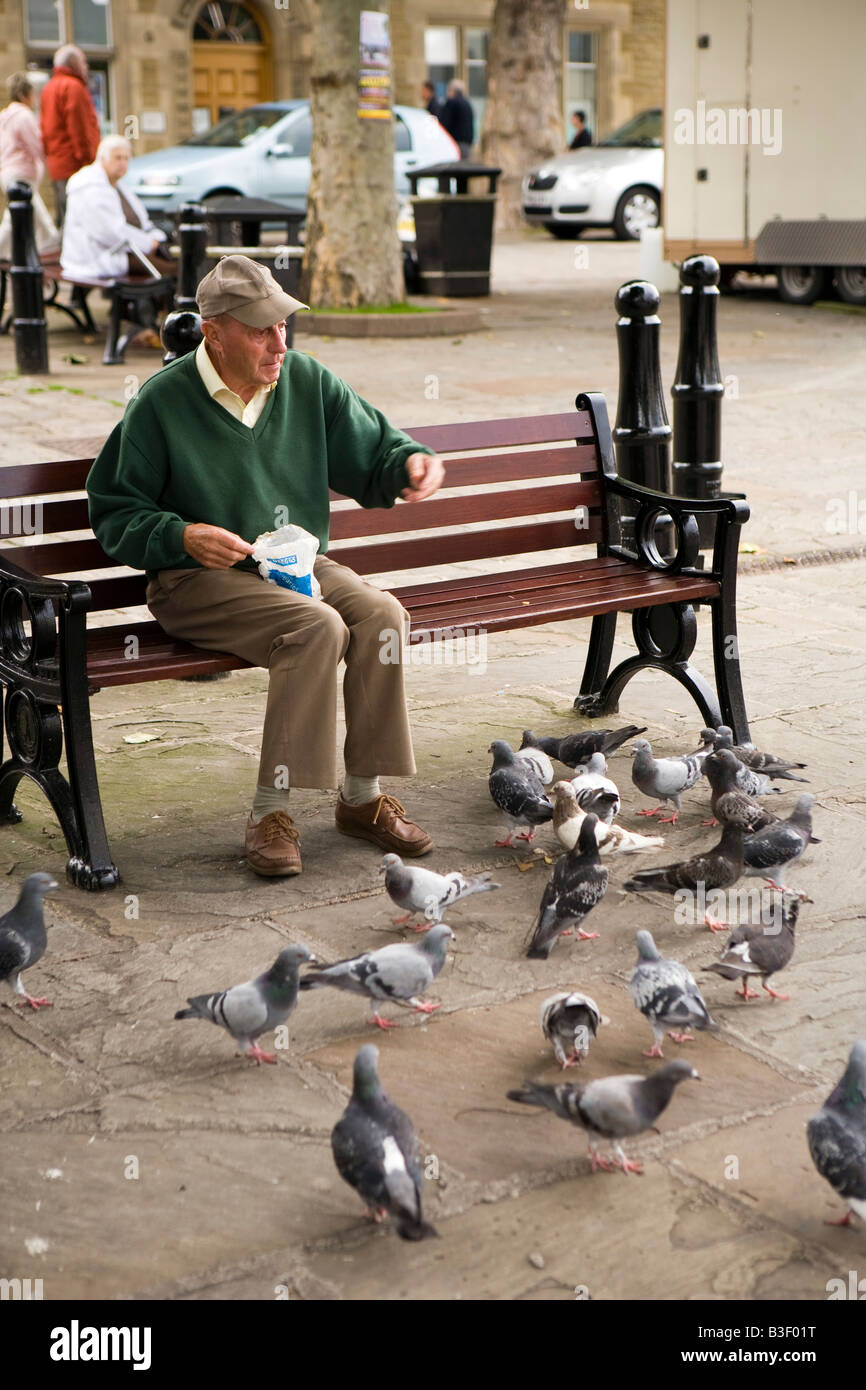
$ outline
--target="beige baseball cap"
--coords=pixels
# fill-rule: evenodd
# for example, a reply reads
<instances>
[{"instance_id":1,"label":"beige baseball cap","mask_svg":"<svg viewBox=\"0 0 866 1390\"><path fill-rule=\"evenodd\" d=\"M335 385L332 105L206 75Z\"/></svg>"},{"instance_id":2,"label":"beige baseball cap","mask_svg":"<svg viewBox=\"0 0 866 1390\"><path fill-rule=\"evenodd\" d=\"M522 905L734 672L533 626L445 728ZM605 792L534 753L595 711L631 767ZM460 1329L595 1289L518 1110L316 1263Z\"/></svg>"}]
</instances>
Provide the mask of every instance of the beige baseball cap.
<instances>
[{"instance_id":1,"label":"beige baseball cap","mask_svg":"<svg viewBox=\"0 0 866 1390\"><path fill-rule=\"evenodd\" d=\"M300 309L310 308L283 290L267 267L241 254L224 256L197 286L196 298L201 317L208 320L226 312L249 327L265 328L280 322Z\"/></svg>"}]
</instances>

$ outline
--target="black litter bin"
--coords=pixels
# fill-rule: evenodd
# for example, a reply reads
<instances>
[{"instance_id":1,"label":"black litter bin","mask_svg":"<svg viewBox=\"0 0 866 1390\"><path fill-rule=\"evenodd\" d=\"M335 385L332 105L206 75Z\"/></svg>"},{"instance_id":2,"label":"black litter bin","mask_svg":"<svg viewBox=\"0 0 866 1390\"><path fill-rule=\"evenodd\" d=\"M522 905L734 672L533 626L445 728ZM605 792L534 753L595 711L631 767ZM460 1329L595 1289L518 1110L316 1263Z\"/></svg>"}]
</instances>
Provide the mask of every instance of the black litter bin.
<instances>
[{"instance_id":1,"label":"black litter bin","mask_svg":"<svg viewBox=\"0 0 866 1390\"><path fill-rule=\"evenodd\" d=\"M452 297L489 295L490 291L490 266L497 181L502 169L463 161L438 164L407 172L411 187L421 292ZM424 178L438 180L438 193L427 196L417 195L417 182ZM479 177L488 178L488 191L482 194L468 193L468 180Z\"/></svg>"}]
</instances>

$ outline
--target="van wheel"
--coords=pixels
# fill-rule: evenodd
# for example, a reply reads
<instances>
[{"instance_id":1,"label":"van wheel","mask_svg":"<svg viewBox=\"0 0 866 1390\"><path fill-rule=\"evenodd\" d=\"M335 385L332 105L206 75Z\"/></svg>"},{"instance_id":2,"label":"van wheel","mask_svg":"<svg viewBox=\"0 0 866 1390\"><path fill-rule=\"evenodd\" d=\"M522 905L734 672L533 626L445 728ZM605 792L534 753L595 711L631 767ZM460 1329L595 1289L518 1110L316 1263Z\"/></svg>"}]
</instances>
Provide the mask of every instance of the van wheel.
<instances>
[{"instance_id":1,"label":"van wheel","mask_svg":"<svg viewBox=\"0 0 866 1390\"><path fill-rule=\"evenodd\" d=\"M846 266L835 269L835 278L838 295L844 302L855 305L866 305L866 267L854 267Z\"/></svg>"},{"instance_id":2,"label":"van wheel","mask_svg":"<svg viewBox=\"0 0 866 1390\"><path fill-rule=\"evenodd\" d=\"M827 294L829 276L827 268L822 266L787 266L777 267L778 295L784 302L799 305L808 305Z\"/></svg>"}]
</instances>

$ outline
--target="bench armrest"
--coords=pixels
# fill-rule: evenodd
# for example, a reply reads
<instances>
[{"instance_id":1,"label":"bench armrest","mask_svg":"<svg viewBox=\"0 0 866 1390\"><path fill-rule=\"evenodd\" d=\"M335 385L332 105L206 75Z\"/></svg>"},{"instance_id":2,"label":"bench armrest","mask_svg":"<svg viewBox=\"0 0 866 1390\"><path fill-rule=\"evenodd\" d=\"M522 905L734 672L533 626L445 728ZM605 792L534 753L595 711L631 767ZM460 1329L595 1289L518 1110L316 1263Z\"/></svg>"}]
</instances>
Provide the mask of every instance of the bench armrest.
<instances>
[{"instance_id":1,"label":"bench armrest","mask_svg":"<svg viewBox=\"0 0 866 1390\"><path fill-rule=\"evenodd\" d=\"M632 497L641 502L654 502L674 514L709 514L716 513L742 525L749 519L750 509L747 501L736 499L716 499L705 500L677 497L636 484L617 475L613 478L605 478L605 485L608 490L623 497Z\"/></svg>"},{"instance_id":2,"label":"bench armrest","mask_svg":"<svg viewBox=\"0 0 866 1390\"><path fill-rule=\"evenodd\" d=\"M637 559L659 571L715 578L721 583L726 576L736 572L740 528L750 517L750 509L746 500L734 499L703 500L674 497L661 491L644 487L616 475L607 474L604 485L608 493L636 505L634 550L625 549L621 543L619 526L611 536L606 552L627 559ZM697 515L714 517L712 566L707 570L698 570L696 565L700 548L700 534ZM669 558L662 557L653 543L653 533L661 515L669 516L674 532L675 553Z\"/></svg>"},{"instance_id":3,"label":"bench armrest","mask_svg":"<svg viewBox=\"0 0 866 1390\"><path fill-rule=\"evenodd\" d=\"M22 590L26 598L37 600L57 600L68 613L85 612L89 609L91 601L91 590L85 582L77 580L66 581L34 575L22 569L9 559L9 553L0 554L0 582L5 581Z\"/></svg>"}]
</instances>

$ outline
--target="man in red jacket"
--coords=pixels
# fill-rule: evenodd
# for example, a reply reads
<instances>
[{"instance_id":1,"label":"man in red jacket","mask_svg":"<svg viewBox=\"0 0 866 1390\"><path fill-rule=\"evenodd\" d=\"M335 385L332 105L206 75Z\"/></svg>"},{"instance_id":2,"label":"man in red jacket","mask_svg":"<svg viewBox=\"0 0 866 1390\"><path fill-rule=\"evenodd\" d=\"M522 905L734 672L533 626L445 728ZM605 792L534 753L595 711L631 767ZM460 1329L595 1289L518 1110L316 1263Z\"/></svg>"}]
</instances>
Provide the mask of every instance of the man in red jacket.
<instances>
[{"instance_id":1,"label":"man in red jacket","mask_svg":"<svg viewBox=\"0 0 866 1390\"><path fill-rule=\"evenodd\" d=\"M58 227L62 227L66 201L66 181L77 171L95 160L100 134L96 111L87 85L88 69L87 58L77 46L65 45L54 55L52 76L42 92L40 115L42 137L48 170L54 186Z\"/></svg>"}]
</instances>

